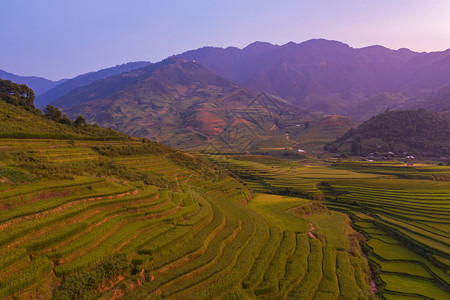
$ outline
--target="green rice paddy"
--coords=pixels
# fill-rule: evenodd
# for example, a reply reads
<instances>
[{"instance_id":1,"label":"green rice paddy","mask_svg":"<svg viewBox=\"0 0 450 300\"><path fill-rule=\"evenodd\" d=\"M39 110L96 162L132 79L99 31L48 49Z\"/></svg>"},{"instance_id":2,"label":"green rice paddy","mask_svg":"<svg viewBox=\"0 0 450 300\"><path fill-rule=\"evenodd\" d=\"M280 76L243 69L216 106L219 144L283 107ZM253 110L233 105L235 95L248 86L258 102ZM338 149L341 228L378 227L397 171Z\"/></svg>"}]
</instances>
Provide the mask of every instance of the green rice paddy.
<instances>
[{"instance_id":1,"label":"green rice paddy","mask_svg":"<svg viewBox=\"0 0 450 300\"><path fill-rule=\"evenodd\" d=\"M263 157L211 157L215 162L239 175L240 179L222 169L199 161L189 154L160 153L142 150L141 142L38 140L0 139L0 251L0 298L13 299L17 298L66 299L116 298L135 299L363 299L406 297L441 299L448 294L449 182L398 178L391 174L362 172L356 167L345 169L316 164L308 166L295 162ZM380 270L375 274L365 256ZM367 252L363 253L361 246L367 238ZM374 286L373 278L379 280L378 291Z\"/></svg>"},{"instance_id":2,"label":"green rice paddy","mask_svg":"<svg viewBox=\"0 0 450 300\"><path fill-rule=\"evenodd\" d=\"M401 163L382 163L352 162L336 163L331 166L321 165L300 165L293 161L267 159L263 157L227 156L213 155L210 159L240 175L248 185L256 191L297 195L303 195L311 199L323 199L329 210L344 212L355 221L354 227L364 235L367 242L366 252L371 263L373 275L378 284L379 294L388 299L404 298L447 299L450 291L450 246L450 183L448 179L449 167L439 167L428 164L417 164L413 168ZM345 239L339 238L340 227L351 224L318 214L307 218L319 227L317 234L336 238L327 241L337 243L336 249L346 248ZM324 233L325 228L331 228L332 232ZM271 213L276 212L274 208Z\"/></svg>"}]
</instances>

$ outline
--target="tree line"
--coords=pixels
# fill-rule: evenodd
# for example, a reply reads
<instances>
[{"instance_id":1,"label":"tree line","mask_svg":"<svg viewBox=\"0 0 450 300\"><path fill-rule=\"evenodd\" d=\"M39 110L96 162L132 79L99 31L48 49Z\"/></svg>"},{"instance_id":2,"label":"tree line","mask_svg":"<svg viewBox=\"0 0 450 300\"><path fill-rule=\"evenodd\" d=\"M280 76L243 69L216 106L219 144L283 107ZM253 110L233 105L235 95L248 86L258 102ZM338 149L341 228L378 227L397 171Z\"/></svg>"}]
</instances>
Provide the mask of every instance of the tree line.
<instances>
[{"instance_id":1,"label":"tree line","mask_svg":"<svg viewBox=\"0 0 450 300\"><path fill-rule=\"evenodd\" d=\"M29 111L40 113L42 113L39 109L36 109L34 103L35 95L34 91L25 84L21 84L15 83L9 80L4 80L0 79L0 100L16 106L20 106ZM57 108L47 103L43 113L47 118L54 121L64 124L69 125L74 125L78 127L86 124L86 121L84 117L80 115L75 121L71 120Z\"/></svg>"}]
</instances>

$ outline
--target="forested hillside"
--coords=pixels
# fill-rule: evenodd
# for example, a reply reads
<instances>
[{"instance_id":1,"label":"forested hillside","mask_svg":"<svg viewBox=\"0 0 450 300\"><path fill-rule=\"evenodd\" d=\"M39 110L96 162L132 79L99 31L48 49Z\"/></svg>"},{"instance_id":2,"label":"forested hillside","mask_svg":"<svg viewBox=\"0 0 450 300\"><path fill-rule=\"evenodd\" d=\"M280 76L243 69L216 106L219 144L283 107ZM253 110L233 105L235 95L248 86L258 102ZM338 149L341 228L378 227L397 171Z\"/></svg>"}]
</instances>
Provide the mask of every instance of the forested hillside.
<instances>
[{"instance_id":1,"label":"forested hillside","mask_svg":"<svg viewBox=\"0 0 450 300\"><path fill-rule=\"evenodd\" d=\"M439 113L428 111L421 109L415 110L399 110L387 111L368 120L355 129L348 132L343 136L327 146L326 149L333 152L340 152L351 153L357 155L373 155L378 152L377 156L382 156L383 153L392 152L387 155L430 157L438 157L450 154L450 114L446 112Z\"/></svg>"}]
</instances>

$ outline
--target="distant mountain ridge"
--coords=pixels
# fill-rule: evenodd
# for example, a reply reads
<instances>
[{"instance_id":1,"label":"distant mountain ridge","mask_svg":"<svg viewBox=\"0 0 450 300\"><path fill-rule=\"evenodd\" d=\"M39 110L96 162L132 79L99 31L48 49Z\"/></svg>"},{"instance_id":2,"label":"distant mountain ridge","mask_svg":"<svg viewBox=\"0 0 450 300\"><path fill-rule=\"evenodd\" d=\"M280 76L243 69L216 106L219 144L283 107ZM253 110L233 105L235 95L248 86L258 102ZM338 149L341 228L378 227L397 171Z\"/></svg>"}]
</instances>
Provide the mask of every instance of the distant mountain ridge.
<instances>
[{"instance_id":1,"label":"distant mountain ridge","mask_svg":"<svg viewBox=\"0 0 450 300\"><path fill-rule=\"evenodd\" d=\"M269 96L243 88L211 72L199 64L181 59L168 59L159 63L129 72L96 81L89 85L78 88L52 102L71 117L83 114L88 122L96 122L101 125L125 132L131 135L149 138L182 148L202 147L216 139L221 141L213 147L232 148L227 151L242 150L246 142L259 145L266 143L272 147L276 144L286 147L295 143L286 138L286 132L299 129L296 125L313 119L321 114L301 109L279 98Z\"/></svg>"},{"instance_id":2,"label":"distant mountain ridge","mask_svg":"<svg viewBox=\"0 0 450 300\"><path fill-rule=\"evenodd\" d=\"M59 84L66 82L69 79L63 79L56 81L49 80L41 77L33 76L21 76L10 73L0 69L0 79L7 80L17 83L21 84L25 84L31 88L32 88L36 95L41 94L50 89L51 89Z\"/></svg>"},{"instance_id":3,"label":"distant mountain ridge","mask_svg":"<svg viewBox=\"0 0 450 300\"><path fill-rule=\"evenodd\" d=\"M320 39L316 39L297 44L292 42L279 46L261 42L256 42L242 49L232 47L226 48L205 47L178 55L188 60L194 60L220 76L244 86L278 96L296 105L333 114L342 114L361 119L353 108L382 93L401 93L414 101L413 95L421 95L421 99L429 97L450 83L450 50L427 53L420 53L405 49L393 50L380 46L373 46L357 49L340 42ZM383 111L375 111L369 117ZM370 102L364 106L370 108Z\"/></svg>"},{"instance_id":4,"label":"distant mountain ridge","mask_svg":"<svg viewBox=\"0 0 450 300\"><path fill-rule=\"evenodd\" d=\"M102 69L95 72L91 72L77 76L64 82L40 95L37 97L35 102L36 106L43 108L47 104L56 99L81 86L89 85L91 83L95 81L126 72L127 72L147 66L152 63L144 61L140 61L138 62L132 62L115 66L113 67Z\"/></svg>"}]
</instances>

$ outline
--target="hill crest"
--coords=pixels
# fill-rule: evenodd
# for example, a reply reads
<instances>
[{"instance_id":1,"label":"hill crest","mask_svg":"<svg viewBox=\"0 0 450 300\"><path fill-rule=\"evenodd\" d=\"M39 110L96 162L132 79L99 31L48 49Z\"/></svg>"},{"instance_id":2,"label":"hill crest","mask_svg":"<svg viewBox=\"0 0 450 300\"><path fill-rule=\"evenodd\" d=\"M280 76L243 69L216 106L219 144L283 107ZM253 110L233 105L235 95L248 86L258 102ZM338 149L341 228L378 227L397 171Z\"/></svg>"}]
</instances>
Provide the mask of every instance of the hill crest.
<instances>
[{"instance_id":1,"label":"hill crest","mask_svg":"<svg viewBox=\"0 0 450 300\"><path fill-rule=\"evenodd\" d=\"M132 62L115 66L113 67L102 69L98 71L86 73L65 81L59 84L52 89L48 90L36 97L36 106L42 108L47 104L56 99L79 87L87 85L95 81L126 72L141 68L147 66L152 63L143 61L138 62Z\"/></svg>"}]
</instances>

